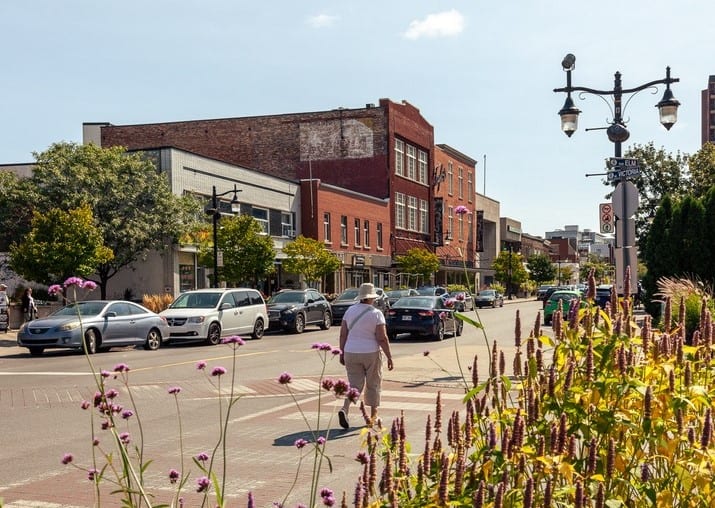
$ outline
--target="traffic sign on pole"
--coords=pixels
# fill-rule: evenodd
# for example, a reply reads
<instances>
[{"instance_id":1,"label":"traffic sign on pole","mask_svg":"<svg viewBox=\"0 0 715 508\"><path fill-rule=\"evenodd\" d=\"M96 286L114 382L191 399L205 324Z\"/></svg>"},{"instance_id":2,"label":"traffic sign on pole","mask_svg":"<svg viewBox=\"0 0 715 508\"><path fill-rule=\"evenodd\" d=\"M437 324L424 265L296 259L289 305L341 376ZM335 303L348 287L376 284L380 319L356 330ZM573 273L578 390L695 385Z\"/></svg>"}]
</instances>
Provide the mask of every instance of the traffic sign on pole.
<instances>
[{"instance_id":1,"label":"traffic sign on pole","mask_svg":"<svg viewBox=\"0 0 715 508\"><path fill-rule=\"evenodd\" d=\"M606 234L610 233L614 233L614 213L613 208L611 203L603 203L599 205L600 232Z\"/></svg>"}]
</instances>

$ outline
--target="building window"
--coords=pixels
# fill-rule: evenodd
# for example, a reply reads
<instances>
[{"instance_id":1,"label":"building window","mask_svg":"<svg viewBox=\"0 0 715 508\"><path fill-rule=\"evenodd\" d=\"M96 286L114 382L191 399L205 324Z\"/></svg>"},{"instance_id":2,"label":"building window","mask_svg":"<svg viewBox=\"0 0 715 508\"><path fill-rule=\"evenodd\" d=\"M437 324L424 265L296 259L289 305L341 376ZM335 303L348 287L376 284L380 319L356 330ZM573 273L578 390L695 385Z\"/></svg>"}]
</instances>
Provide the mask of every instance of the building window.
<instances>
[{"instance_id":1,"label":"building window","mask_svg":"<svg viewBox=\"0 0 715 508\"><path fill-rule=\"evenodd\" d=\"M428 153L422 150L418 150L418 181L424 184L428 184Z\"/></svg>"},{"instance_id":2,"label":"building window","mask_svg":"<svg viewBox=\"0 0 715 508\"><path fill-rule=\"evenodd\" d=\"M464 222L463 220L464 214L460 214L458 215L458 219L459 239L460 241L464 239Z\"/></svg>"},{"instance_id":3,"label":"building window","mask_svg":"<svg viewBox=\"0 0 715 508\"><path fill-rule=\"evenodd\" d=\"M448 164L447 175L447 191L449 195L453 195L453 166L451 160Z\"/></svg>"},{"instance_id":4,"label":"building window","mask_svg":"<svg viewBox=\"0 0 715 508\"><path fill-rule=\"evenodd\" d=\"M459 166L458 171L458 197L463 200L463 179L464 181L463 174L463 168Z\"/></svg>"},{"instance_id":5,"label":"building window","mask_svg":"<svg viewBox=\"0 0 715 508\"><path fill-rule=\"evenodd\" d=\"M420 199L419 203L420 209L419 214L420 212L420 233L429 233L429 212L428 201Z\"/></svg>"},{"instance_id":6,"label":"building window","mask_svg":"<svg viewBox=\"0 0 715 508\"><path fill-rule=\"evenodd\" d=\"M417 150L415 146L408 144L406 148L407 150L407 178L412 180L416 180L416 165L417 167L416 152Z\"/></svg>"},{"instance_id":7,"label":"building window","mask_svg":"<svg viewBox=\"0 0 715 508\"><path fill-rule=\"evenodd\" d=\"M407 229L411 231L417 231L417 198L413 196L408 196L408 225Z\"/></svg>"},{"instance_id":8,"label":"building window","mask_svg":"<svg viewBox=\"0 0 715 508\"><path fill-rule=\"evenodd\" d=\"M269 213L267 209L263 209L254 207L252 209L252 216L261 226L264 234L268 234L270 230L269 229Z\"/></svg>"},{"instance_id":9,"label":"building window","mask_svg":"<svg viewBox=\"0 0 715 508\"><path fill-rule=\"evenodd\" d=\"M364 232L363 243L364 247L369 248L370 244L370 232L369 221L365 220L363 224L364 226Z\"/></svg>"},{"instance_id":10,"label":"building window","mask_svg":"<svg viewBox=\"0 0 715 508\"><path fill-rule=\"evenodd\" d=\"M323 226L324 242L331 242L331 217L329 212L324 212L323 217Z\"/></svg>"},{"instance_id":11,"label":"building window","mask_svg":"<svg viewBox=\"0 0 715 508\"><path fill-rule=\"evenodd\" d=\"M281 212L281 216L282 236L285 237L291 238L295 237L295 232L293 224L293 215L290 213Z\"/></svg>"},{"instance_id":12,"label":"building window","mask_svg":"<svg viewBox=\"0 0 715 508\"><path fill-rule=\"evenodd\" d=\"M404 176L404 142L395 138L395 174L398 175Z\"/></svg>"},{"instance_id":13,"label":"building window","mask_svg":"<svg viewBox=\"0 0 715 508\"><path fill-rule=\"evenodd\" d=\"M473 200L474 191L473 172L468 170L468 174L467 172L468 177L467 192L468 194L467 199L470 204Z\"/></svg>"},{"instance_id":14,"label":"building window","mask_svg":"<svg viewBox=\"0 0 715 508\"><path fill-rule=\"evenodd\" d=\"M344 245L348 245L348 230L347 232L348 227L347 216L341 216L341 244Z\"/></svg>"},{"instance_id":15,"label":"building window","mask_svg":"<svg viewBox=\"0 0 715 508\"><path fill-rule=\"evenodd\" d=\"M401 229L405 229L405 195L396 191L395 196L395 227Z\"/></svg>"},{"instance_id":16,"label":"building window","mask_svg":"<svg viewBox=\"0 0 715 508\"><path fill-rule=\"evenodd\" d=\"M377 223L376 228L376 235L377 249L382 250L383 248L383 227L382 223Z\"/></svg>"},{"instance_id":17,"label":"building window","mask_svg":"<svg viewBox=\"0 0 715 508\"><path fill-rule=\"evenodd\" d=\"M361 223L360 219L356 218L355 220L354 218L354 245L356 246L360 246L361 244Z\"/></svg>"},{"instance_id":18,"label":"building window","mask_svg":"<svg viewBox=\"0 0 715 508\"><path fill-rule=\"evenodd\" d=\"M453 207L449 205L448 210L448 224L447 233L451 235L452 237L454 234L454 226Z\"/></svg>"}]
</instances>

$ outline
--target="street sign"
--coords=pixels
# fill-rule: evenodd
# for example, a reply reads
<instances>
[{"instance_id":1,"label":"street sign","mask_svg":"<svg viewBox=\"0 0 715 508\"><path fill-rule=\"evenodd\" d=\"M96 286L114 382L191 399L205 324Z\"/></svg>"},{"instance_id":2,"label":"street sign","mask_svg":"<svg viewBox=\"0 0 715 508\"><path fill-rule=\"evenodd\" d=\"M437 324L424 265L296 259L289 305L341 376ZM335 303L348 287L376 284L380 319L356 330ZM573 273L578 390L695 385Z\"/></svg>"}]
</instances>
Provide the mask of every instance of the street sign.
<instances>
[{"instance_id":1,"label":"street sign","mask_svg":"<svg viewBox=\"0 0 715 508\"><path fill-rule=\"evenodd\" d=\"M609 160L609 167L614 168L612 169L621 168L638 167L638 159L633 158L611 157Z\"/></svg>"},{"instance_id":2,"label":"street sign","mask_svg":"<svg viewBox=\"0 0 715 508\"><path fill-rule=\"evenodd\" d=\"M640 168L636 166L637 167L632 167L614 170L607 173L607 181L612 182L618 180L624 180L629 178L636 177L640 175Z\"/></svg>"},{"instance_id":3,"label":"street sign","mask_svg":"<svg viewBox=\"0 0 715 508\"><path fill-rule=\"evenodd\" d=\"M606 234L614 232L614 215L613 208L611 203L603 203L599 205L600 232Z\"/></svg>"}]
</instances>

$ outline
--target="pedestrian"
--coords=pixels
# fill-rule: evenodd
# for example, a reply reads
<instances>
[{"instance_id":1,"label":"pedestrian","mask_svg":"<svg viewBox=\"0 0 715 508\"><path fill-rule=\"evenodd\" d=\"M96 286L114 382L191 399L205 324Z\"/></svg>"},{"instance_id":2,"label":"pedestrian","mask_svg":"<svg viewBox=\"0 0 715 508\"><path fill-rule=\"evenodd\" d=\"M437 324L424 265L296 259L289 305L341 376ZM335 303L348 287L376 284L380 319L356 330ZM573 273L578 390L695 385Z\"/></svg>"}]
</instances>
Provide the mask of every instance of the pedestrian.
<instances>
[{"instance_id":1,"label":"pedestrian","mask_svg":"<svg viewBox=\"0 0 715 508\"><path fill-rule=\"evenodd\" d=\"M9 328L9 298L7 294L7 285L0 283L0 331L7 332Z\"/></svg>"},{"instance_id":2,"label":"pedestrian","mask_svg":"<svg viewBox=\"0 0 715 508\"><path fill-rule=\"evenodd\" d=\"M36 318L37 310L35 302L32 296L32 288L27 287L21 298L21 304L23 315L24 322L28 322Z\"/></svg>"},{"instance_id":3,"label":"pedestrian","mask_svg":"<svg viewBox=\"0 0 715 508\"><path fill-rule=\"evenodd\" d=\"M9 306L9 298L7 294L7 287L4 283L0 283L0 307L5 307Z\"/></svg>"},{"instance_id":4,"label":"pedestrian","mask_svg":"<svg viewBox=\"0 0 715 508\"><path fill-rule=\"evenodd\" d=\"M365 283L360 286L358 293L359 303L350 306L344 314L340 332L340 363L345 366L350 387L358 390L364 397L364 403L370 407L370 424L376 424L380 402L382 377L382 354L386 355L388 371L393 369L393 361L387 334L384 314L372 304L378 296L372 283ZM338 413L340 426L345 429L349 428L348 414L351 402L347 397Z\"/></svg>"}]
</instances>

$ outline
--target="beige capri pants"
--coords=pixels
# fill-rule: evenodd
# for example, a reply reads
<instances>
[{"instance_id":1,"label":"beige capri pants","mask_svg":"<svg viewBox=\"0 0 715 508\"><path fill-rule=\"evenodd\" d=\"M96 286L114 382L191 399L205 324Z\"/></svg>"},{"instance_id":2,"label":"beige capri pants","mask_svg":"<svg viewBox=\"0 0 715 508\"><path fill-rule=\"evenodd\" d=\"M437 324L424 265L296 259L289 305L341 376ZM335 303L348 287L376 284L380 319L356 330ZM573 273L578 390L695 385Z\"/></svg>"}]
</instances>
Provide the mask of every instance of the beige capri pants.
<instances>
[{"instance_id":1,"label":"beige capri pants","mask_svg":"<svg viewBox=\"0 0 715 508\"><path fill-rule=\"evenodd\" d=\"M356 353L344 352L344 359L349 385L364 394L364 401L366 405L373 407L379 407L381 398L382 364L382 356L380 350L368 353Z\"/></svg>"}]
</instances>

